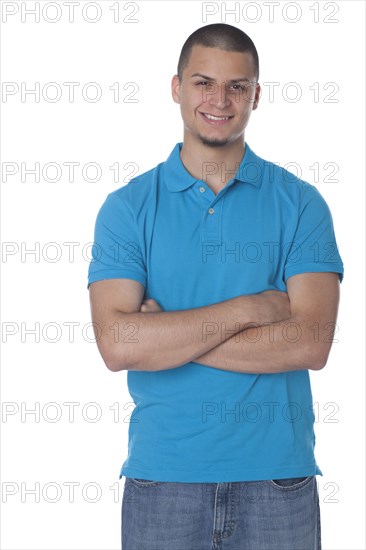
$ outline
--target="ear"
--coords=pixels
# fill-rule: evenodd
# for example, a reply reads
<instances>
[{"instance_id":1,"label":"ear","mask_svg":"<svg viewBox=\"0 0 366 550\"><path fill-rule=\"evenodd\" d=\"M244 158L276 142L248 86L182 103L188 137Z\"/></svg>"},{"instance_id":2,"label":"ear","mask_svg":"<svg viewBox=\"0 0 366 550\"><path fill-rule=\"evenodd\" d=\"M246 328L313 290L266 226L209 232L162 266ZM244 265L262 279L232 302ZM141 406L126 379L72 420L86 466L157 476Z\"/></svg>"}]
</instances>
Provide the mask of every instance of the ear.
<instances>
[{"instance_id":1,"label":"ear","mask_svg":"<svg viewBox=\"0 0 366 550\"><path fill-rule=\"evenodd\" d=\"M180 88L181 84L178 75L174 75L172 79L171 86L171 90L173 101L179 104L180 102Z\"/></svg>"},{"instance_id":2,"label":"ear","mask_svg":"<svg viewBox=\"0 0 366 550\"><path fill-rule=\"evenodd\" d=\"M259 84L259 82L256 87L255 95L253 103L253 107L252 110L256 110L258 106L259 101L261 93L261 88Z\"/></svg>"}]
</instances>

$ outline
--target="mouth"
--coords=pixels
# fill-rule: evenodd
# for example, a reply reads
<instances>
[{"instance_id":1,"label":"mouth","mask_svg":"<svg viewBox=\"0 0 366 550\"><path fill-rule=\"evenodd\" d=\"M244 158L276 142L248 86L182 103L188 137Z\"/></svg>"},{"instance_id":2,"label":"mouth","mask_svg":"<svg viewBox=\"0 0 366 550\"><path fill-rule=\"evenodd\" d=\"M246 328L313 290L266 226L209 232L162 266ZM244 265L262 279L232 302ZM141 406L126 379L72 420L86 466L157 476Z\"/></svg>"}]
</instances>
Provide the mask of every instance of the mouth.
<instances>
[{"instance_id":1,"label":"mouth","mask_svg":"<svg viewBox=\"0 0 366 550\"><path fill-rule=\"evenodd\" d=\"M199 113L204 121L207 123L211 125L219 126L227 124L233 117L233 115L219 116L213 115L209 113L205 113L201 112Z\"/></svg>"}]
</instances>

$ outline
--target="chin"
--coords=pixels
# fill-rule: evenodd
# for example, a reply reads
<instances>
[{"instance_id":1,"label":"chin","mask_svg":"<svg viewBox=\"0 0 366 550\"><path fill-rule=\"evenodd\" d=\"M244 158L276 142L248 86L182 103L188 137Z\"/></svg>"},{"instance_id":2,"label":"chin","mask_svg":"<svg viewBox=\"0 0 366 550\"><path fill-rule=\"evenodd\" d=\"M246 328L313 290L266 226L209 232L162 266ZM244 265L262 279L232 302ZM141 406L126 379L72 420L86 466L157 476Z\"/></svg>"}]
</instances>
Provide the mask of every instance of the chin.
<instances>
[{"instance_id":1,"label":"chin","mask_svg":"<svg viewBox=\"0 0 366 550\"><path fill-rule=\"evenodd\" d=\"M229 142L229 140L225 139L210 138L206 138L202 136L200 136L201 143L209 147L217 148L218 147L222 147L226 146Z\"/></svg>"}]
</instances>

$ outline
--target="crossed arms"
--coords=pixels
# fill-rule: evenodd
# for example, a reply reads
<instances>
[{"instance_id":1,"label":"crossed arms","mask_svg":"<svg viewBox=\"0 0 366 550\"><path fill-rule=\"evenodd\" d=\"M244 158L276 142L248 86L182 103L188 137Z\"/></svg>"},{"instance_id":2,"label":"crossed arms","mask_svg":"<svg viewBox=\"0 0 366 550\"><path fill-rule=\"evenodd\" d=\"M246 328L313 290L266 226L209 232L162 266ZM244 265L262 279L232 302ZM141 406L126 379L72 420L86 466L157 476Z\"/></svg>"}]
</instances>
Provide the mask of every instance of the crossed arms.
<instances>
[{"instance_id":1,"label":"crossed arms","mask_svg":"<svg viewBox=\"0 0 366 550\"><path fill-rule=\"evenodd\" d=\"M191 361L207 366L224 370L247 373L274 373L304 369L319 370L325 366L331 347L336 326L339 298L339 277L337 273L320 272L294 275L287 280L287 293L278 291L267 291L257 294L240 296L211 305L193 309L165 312L153 299L143 303L144 288L142 284L131 279L111 279L94 282L90 286L90 298L91 312L98 349L106 365L111 371L130 370L158 371L179 367Z\"/></svg>"}]
</instances>

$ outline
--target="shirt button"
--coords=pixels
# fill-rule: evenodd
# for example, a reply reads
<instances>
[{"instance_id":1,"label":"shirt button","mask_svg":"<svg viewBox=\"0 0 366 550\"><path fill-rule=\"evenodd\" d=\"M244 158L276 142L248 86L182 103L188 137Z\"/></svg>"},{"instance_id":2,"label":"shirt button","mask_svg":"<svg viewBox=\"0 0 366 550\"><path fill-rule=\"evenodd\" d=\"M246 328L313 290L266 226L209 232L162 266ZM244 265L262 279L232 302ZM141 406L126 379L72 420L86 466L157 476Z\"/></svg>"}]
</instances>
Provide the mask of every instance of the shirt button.
<instances>
[{"instance_id":1,"label":"shirt button","mask_svg":"<svg viewBox=\"0 0 366 550\"><path fill-rule=\"evenodd\" d=\"M205 192L205 188L201 186L199 189L201 193L204 193Z\"/></svg>"},{"instance_id":2,"label":"shirt button","mask_svg":"<svg viewBox=\"0 0 366 550\"><path fill-rule=\"evenodd\" d=\"M209 208L208 211L209 214L213 214L214 213L214 209L213 208Z\"/></svg>"}]
</instances>

